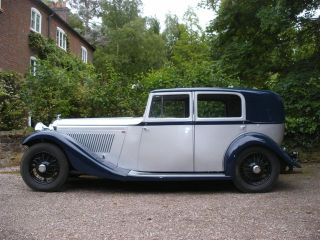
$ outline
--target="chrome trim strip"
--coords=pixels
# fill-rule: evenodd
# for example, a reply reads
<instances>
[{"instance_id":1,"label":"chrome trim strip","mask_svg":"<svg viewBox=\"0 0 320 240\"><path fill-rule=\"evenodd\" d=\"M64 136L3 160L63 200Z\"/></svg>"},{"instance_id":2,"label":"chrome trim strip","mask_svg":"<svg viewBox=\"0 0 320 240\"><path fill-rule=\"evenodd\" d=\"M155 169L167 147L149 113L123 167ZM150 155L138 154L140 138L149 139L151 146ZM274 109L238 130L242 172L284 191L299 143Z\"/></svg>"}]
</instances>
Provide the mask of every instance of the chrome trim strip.
<instances>
[{"instance_id":1,"label":"chrome trim strip","mask_svg":"<svg viewBox=\"0 0 320 240\"><path fill-rule=\"evenodd\" d=\"M131 170L128 174L128 176L134 177L138 177L163 178L220 178L229 177L222 173L158 173L146 172L142 172Z\"/></svg>"}]
</instances>

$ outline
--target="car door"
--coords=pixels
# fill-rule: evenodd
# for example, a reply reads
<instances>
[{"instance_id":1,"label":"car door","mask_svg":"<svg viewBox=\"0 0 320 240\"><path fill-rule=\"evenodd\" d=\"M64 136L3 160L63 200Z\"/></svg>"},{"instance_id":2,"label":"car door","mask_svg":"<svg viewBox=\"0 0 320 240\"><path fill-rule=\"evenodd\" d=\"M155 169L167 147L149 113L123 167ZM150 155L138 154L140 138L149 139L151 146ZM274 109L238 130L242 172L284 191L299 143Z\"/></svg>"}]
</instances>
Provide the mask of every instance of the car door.
<instances>
[{"instance_id":1,"label":"car door","mask_svg":"<svg viewBox=\"0 0 320 240\"><path fill-rule=\"evenodd\" d=\"M140 145L138 167L140 171L157 172L193 172L193 138L194 128L192 124L192 96L191 92L162 92L160 93L152 93L149 98L144 120Z\"/></svg>"},{"instance_id":2,"label":"car door","mask_svg":"<svg viewBox=\"0 0 320 240\"><path fill-rule=\"evenodd\" d=\"M197 172L224 172L224 156L227 149L233 140L246 131L245 118L245 99L241 94L234 92L216 92L213 91L209 92L195 92L195 99L195 163L194 170Z\"/></svg>"}]
</instances>

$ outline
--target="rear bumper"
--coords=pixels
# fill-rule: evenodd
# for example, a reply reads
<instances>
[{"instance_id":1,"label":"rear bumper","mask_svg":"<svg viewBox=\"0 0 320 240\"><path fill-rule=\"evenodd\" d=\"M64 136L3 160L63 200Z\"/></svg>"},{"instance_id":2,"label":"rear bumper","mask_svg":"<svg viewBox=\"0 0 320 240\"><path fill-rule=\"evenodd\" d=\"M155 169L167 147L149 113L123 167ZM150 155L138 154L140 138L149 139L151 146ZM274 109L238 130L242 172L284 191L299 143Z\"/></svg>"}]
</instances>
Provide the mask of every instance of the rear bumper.
<instances>
[{"instance_id":1,"label":"rear bumper","mask_svg":"<svg viewBox=\"0 0 320 240\"><path fill-rule=\"evenodd\" d=\"M292 165L294 167L301 168L301 164L299 160L299 153L296 151L295 151L288 153L288 154L291 159Z\"/></svg>"}]
</instances>

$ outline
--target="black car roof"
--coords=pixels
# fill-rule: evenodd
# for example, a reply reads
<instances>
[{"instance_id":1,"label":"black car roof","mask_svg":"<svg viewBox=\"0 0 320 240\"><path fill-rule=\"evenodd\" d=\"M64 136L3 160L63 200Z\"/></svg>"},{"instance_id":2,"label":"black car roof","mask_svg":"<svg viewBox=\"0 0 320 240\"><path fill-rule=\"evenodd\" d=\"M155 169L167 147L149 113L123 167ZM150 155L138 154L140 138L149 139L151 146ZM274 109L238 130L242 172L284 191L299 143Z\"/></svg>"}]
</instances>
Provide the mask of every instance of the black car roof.
<instances>
[{"instance_id":1,"label":"black car roof","mask_svg":"<svg viewBox=\"0 0 320 240\"><path fill-rule=\"evenodd\" d=\"M275 124L284 123L285 117L284 112L284 108L283 103L281 97L277 94L271 91L267 90L248 89L234 88L173 88L169 89L159 89L151 91L151 93L179 92L199 92L203 91L222 92L229 92L240 93L244 96L246 105L246 120L251 122L260 123L271 123Z\"/></svg>"}]
</instances>

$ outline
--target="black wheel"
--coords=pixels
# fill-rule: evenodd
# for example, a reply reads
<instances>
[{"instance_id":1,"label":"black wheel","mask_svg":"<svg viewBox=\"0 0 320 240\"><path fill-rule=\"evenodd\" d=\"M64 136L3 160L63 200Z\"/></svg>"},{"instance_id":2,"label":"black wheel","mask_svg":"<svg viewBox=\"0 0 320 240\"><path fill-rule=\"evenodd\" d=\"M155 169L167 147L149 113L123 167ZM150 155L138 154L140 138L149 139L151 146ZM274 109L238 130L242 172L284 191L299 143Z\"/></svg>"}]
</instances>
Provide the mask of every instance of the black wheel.
<instances>
[{"instance_id":1,"label":"black wheel","mask_svg":"<svg viewBox=\"0 0 320 240\"><path fill-rule=\"evenodd\" d=\"M271 152L261 147L252 147L243 151L239 156L236 161L235 170L233 178L233 182L238 189L243 192L266 192L270 191L276 182L278 178L280 170L280 165L279 161L275 155Z\"/></svg>"},{"instance_id":2,"label":"black wheel","mask_svg":"<svg viewBox=\"0 0 320 240\"><path fill-rule=\"evenodd\" d=\"M21 163L20 169L21 175L25 183L31 188L37 191L46 191L46 192L59 190L66 181L69 174L69 167L67 159L63 152L59 148L52 144L46 143L40 143L32 146L26 151L22 158Z\"/></svg>"}]
</instances>

